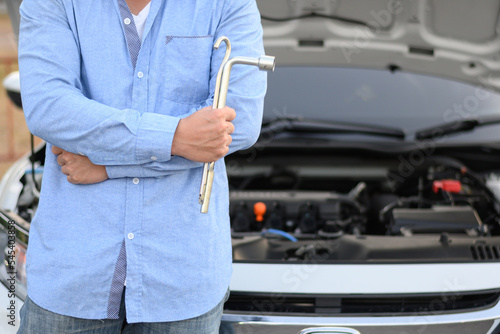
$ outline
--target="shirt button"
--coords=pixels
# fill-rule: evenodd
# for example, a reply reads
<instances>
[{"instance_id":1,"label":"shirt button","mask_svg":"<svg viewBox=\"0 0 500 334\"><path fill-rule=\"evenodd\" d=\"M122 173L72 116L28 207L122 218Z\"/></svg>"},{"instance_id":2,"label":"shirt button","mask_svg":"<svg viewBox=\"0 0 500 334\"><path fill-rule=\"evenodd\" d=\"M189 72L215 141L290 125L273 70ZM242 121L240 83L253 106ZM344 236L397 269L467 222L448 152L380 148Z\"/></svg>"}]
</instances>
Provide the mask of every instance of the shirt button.
<instances>
[{"instance_id":1,"label":"shirt button","mask_svg":"<svg viewBox=\"0 0 500 334\"><path fill-rule=\"evenodd\" d=\"M125 24L128 25L132 22L131 21L130 18L125 18L124 21Z\"/></svg>"},{"instance_id":2,"label":"shirt button","mask_svg":"<svg viewBox=\"0 0 500 334\"><path fill-rule=\"evenodd\" d=\"M139 178L134 178L133 181L134 184L139 184L140 180L139 182Z\"/></svg>"},{"instance_id":3,"label":"shirt button","mask_svg":"<svg viewBox=\"0 0 500 334\"><path fill-rule=\"evenodd\" d=\"M138 72L138 74L137 74L139 78L143 78L144 75L143 72Z\"/></svg>"},{"instance_id":4,"label":"shirt button","mask_svg":"<svg viewBox=\"0 0 500 334\"><path fill-rule=\"evenodd\" d=\"M131 241L134 237L134 234L133 233L129 233L128 236L128 237Z\"/></svg>"},{"instance_id":5,"label":"shirt button","mask_svg":"<svg viewBox=\"0 0 500 334\"><path fill-rule=\"evenodd\" d=\"M151 156L151 160L156 161L157 159L157 157L155 156Z\"/></svg>"}]
</instances>

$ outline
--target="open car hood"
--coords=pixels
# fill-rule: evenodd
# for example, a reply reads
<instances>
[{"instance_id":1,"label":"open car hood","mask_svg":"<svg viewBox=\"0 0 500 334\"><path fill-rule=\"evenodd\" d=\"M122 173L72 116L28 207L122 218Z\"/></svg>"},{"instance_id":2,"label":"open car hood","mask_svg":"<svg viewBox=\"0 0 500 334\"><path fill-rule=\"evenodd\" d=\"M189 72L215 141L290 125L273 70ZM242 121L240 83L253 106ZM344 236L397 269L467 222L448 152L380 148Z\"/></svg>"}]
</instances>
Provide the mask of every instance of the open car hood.
<instances>
[{"instance_id":1,"label":"open car hood","mask_svg":"<svg viewBox=\"0 0 500 334\"><path fill-rule=\"evenodd\" d=\"M411 1L383 0L258 0L257 3L263 19L266 53L276 56L279 66L292 65L306 65L360 67L408 71L445 77L500 91L500 39L498 35L500 31L499 18L500 2L492 0L479 1L469 0L415 0Z\"/></svg>"},{"instance_id":2,"label":"open car hood","mask_svg":"<svg viewBox=\"0 0 500 334\"><path fill-rule=\"evenodd\" d=\"M264 37L266 52L277 57L279 66L292 65L305 65L361 67L408 71L445 77L500 91L500 24L499 20L500 2L495 0L476 1L472 0L414 0L410 1L388 0L256 0L263 19ZM19 17L18 8L22 0L6 0L16 36L18 32Z\"/></svg>"}]
</instances>

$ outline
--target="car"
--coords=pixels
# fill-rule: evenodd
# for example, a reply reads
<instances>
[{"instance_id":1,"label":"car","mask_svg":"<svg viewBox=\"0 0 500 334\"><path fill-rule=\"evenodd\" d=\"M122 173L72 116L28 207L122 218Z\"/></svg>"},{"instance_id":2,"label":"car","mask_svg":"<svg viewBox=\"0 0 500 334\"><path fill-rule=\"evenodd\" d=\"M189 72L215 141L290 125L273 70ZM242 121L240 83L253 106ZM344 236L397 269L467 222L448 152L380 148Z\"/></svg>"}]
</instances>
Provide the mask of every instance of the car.
<instances>
[{"instance_id":1,"label":"car","mask_svg":"<svg viewBox=\"0 0 500 334\"><path fill-rule=\"evenodd\" d=\"M21 191L27 194L29 190L24 191L25 185L25 176L28 172L26 164L30 162L28 154L11 166L0 182L0 249L3 255L3 260L0 268L0 302L2 306L0 314L5 321L0 322L0 332L6 334L15 333L19 323L19 311L23 304L26 297L25 257L27 248L30 222L15 214L19 211L19 203L22 208L22 200L19 196ZM17 106L21 106L19 78L19 72L10 73L4 80L3 84L10 98ZM41 182L41 173L39 173L37 182ZM31 198L27 200L33 203L35 199Z\"/></svg>"},{"instance_id":2,"label":"car","mask_svg":"<svg viewBox=\"0 0 500 334\"><path fill-rule=\"evenodd\" d=\"M260 138L253 147L225 157L229 182L233 261L231 295L225 305L220 332L224 334L296 333L365 334L499 334L500 330L500 103L498 15L500 3L462 1L256 0L262 16L266 53L277 57L276 72L268 74L268 89ZM6 236L6 264L17 267L16 293L22 298L23 259L30 221L36 211L38 190L43 172L43 145L13 165L0 184L0 210ZM8 258L9 219L16 226L19 258Z\"/></svg>"}]
</instances>

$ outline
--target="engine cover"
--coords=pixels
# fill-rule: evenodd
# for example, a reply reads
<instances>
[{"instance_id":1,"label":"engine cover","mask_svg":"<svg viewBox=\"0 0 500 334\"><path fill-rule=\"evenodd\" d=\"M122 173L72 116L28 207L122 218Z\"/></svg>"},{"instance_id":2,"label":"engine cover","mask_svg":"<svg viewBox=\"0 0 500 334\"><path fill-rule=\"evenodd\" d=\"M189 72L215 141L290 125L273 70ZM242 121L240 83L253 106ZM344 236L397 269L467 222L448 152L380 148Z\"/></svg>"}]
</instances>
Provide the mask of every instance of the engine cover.
<instances>
[{"instance_id":1,"label":"engine cover","mask_svg":"<svg viewBox=\"0 0 500 334\"><path fill-rule=\"evenodd\" d=\"M397 208L392 211L392 216L390 230L390 234L397 234L410 235L416 233L440 233L444 232L457 233L464 233L473 234L478 231L482 224L481 220L475 210L469 206L434 206L431 208Z\"/></svg>"}]
</instances>

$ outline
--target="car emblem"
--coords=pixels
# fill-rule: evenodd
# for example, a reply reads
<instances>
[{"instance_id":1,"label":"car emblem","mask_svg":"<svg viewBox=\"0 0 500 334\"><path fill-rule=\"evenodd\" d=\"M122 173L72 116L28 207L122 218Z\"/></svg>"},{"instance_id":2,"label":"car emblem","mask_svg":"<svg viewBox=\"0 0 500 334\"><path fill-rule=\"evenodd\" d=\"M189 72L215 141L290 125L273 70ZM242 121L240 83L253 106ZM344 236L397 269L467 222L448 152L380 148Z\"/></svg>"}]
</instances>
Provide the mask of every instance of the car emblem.
<instances>
[{"instance_id":1,"label":"car emblem","mask_svg":"<svg viewBox=\"0 0 500 334\"><path fill-rule=\"evenodd\" d=\"M361 334L360 332L354 329L339 327L321 327L319 328L308 328L303 330L298 334L321 334L319 333L328 334Z\"/></svg>"}]
</instances>

